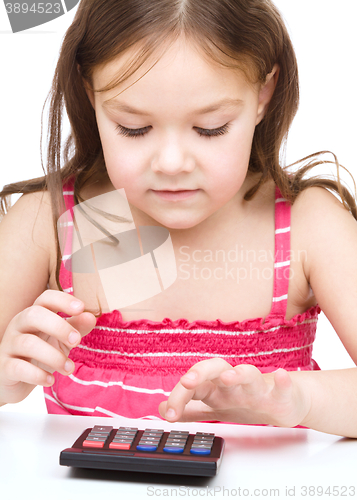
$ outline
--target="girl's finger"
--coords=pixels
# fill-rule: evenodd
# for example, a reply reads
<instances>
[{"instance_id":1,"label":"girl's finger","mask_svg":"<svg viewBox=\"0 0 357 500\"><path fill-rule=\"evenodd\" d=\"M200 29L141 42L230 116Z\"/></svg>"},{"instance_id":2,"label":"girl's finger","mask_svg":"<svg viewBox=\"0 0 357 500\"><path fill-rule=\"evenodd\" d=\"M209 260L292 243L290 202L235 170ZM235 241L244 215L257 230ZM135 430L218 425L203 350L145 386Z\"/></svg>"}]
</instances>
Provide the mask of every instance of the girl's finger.
<instances>
[{"instance_id":1,"label":"girl's finger","mask_svg":"<svg viewBox=\"0 0 357 500\"><path fill-rule=\"evenodd\" d=\"M39 296L35 301L33 305L41 306L53 312L62 312L71 316L79 314L84 311L84 303L80 300L69 294L61 291L48 289Z\"/></svg>"},{"instance_id":2,"label":"girl's finger","mask_svg":"<svg viewBox=\"0 0 357 500\"><path fill-rule=\"evenodd\" d=\"M23 382L27 384L35 385L39 385L48 387L52 385L54 381L53 375L30 363L30 362L17 358L8 358L4 368L4 373L7 380L14 382Z\"/></svg>"},{"instance_id":3,"label":"girl's finger","mask_svg":"<svg viewBox=\"0 0 357 500\"><path fill-rule=\"evenodd\" d=\"M224 385L219 381L219 377L222 372L229 369L232 369L232 366L222 358L214 358L202 361L197 363L185 374L181 377L180 381L184 387L188 389L192 389L197 386L208 380L211 381L217 379L217 384Z\"/></svg>"},{"instance_id":4,"label":"girl's finger","mask_svg":"<svg viewBox=\"0 0 357 500\"><path fill-rule=\"evenodd\" d=\"M30 334L19 334L14 340L10 357L19 357L27 359L32 359L51 368L51 370L56 371L64 375L70 374L74 369L74 364L72 360L69 360L65 354L41 339L38 336Z\"/></svg>"},{"instance_id":5,"label":"girl's finger","mask_svg":"<svg viewBox=\"0 0 357 500\"><path fill-rule=\"evenodd\" d=\"M232 369L222 373L220 377L225 386L241 385L243 390L248 394L251 395L259 394L266 390L267 384L263 376L258 368L253 365L238 365Z\"/></svg>"},{"instance_id":6,"label":"girl's finger","mask_svg":"<svg viewBox=\"0 0 357 500\"><path fill-rule=\"evenodd\" d=\"M175 421L186 422L212 420L216 420L216 412L211 408L205 404L201 401L197 401L191 400L187 404L184 409L179 418L175 419ZM168 402L162 402L159 406L159 411L161 416L165 419L166 409L167 409L166 404Z\"/></svg>"},{"instance_id":7,"label":"girl's finger","mask_svg":"<svg viewBox=\"0 0 357 500\"><path fill-rule=\"evenodd\" d=\"M169 421L177 421L180 417L184 410L185 406L192 398L195 392L193 388L192 390L186 388L179 382L174 388L171 392L170 396L166 402L166 406L164 416L165 419Z\"/></svg>"},{"instance_id":8,"label":"girl's finger","mask_svg":"<svg viewBox=\"0 0 357 500\"><path fill-rule=\"evenodd\" d=\"M83 337L92 331L96 324L96 317L92 313L88 312L84 312L76 316L74 316L66 319L67 323L71 325L74 329L80 333L81 337Z\"/></svg>"},{"instance_id":9,"label":"girl's finger","mask_svg":"<svg viewBox=\"0 0 357 500\"><path fill-rule=\"evenodd\" d=\"M274 374L274 385L271 393L273 398L278 399L286 398L291 397L291 393L293 385L289 374L286 370L279 368Z\"/></svg>"},{"instance_id":10,"label":"girl's finger","mask_svg":"<svg viewBox=\"0 0 357 500\"><path fill-rule=\"evenodd\" d=\"M70 349L79 344L81 337L80 333L72 327L70 323L63 318L49 310L39 305L34 305L19 313L12 321L12 327L21 334L25 334L29 333L35 334L42 333L52 337L65 344Z\"/></svg>"}]
</instances>

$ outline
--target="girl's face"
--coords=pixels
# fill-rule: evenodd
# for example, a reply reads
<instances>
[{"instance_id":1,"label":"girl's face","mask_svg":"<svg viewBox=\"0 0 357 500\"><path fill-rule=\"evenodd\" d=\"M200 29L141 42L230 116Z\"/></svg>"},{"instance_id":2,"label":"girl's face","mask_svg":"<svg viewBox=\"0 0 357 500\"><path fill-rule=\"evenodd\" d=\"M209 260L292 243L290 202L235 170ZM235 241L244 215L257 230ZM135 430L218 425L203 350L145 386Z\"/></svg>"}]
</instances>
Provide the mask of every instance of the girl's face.
<instances>
[{"instance_id":1,"label":"girl's face","mask_svg":"<svg viewBox=\"0 0 357 500\"><path fill-rule=\"evenodd\" d=\"M108 175L115 189L124 188L135 219L149 225L154 221L165 227L173 229L187 229L214 218L215 224L219 215L223 216L232 210L239 214L248 180L247 174L253 136L256 125L260 122L274 90L278 71L276 66L268 78L265 86L248 84L242 73L208 63L193 47L180 39L167 51L150 71L138 80L150 67L149 61L127 81L110 91L98 93L87 91L95 111ZM117 73L130 55L129 51L106 65L95 69L93 75L93 88L98 89L106 86ZM172 191L187 191L180 194Z\"/></svg>"}]
</instances>

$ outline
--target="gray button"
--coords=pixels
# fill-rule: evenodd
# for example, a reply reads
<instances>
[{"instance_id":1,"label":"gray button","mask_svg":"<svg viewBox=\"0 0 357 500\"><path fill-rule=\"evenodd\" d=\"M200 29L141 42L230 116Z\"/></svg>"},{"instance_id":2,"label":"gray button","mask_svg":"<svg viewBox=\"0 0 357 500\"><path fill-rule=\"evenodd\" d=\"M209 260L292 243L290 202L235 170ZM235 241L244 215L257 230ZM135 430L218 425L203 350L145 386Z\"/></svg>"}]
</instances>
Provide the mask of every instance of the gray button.
<instances>
[{"instance_id":1,"label":"gray button","mask_svg":"<svg viewBox=\"0 0 357 500\"><path fill-rule=\"evenodd\" d=\"M89 437L106 437L110 434L104 433L96 433L92 432L88 435L87 440L88 438Z\"/></svg>"},{"instance_id":2,"label":"gray button","mask_svg":"<svg viewBox=\"0 0 357 500\"><path fill-rule=\"evenodd\" d=\"M180 443L176 442L172 443L170 442L166 442L165 445L165 447L173 447L184 448L186 443L187 442Z\"/></svg>"},{"instance_id":3,"label":"gray button","mask_svg":"<svg viewBox=\"0 0 357 500\"><path fill-rule=\"evenodd\" d=\"M119 443L132 443L133 441L132 439L128 439L114 438L112 442Z\"/></svg>"},{"instance_id":4,"label":"gray button","mask_svg":"<svg viewBox=\"0 0 357 500\"><path fill-rule=\"evenodd\" d=\"M212 447L211 445L203 444L199 444L193 443L191 447L191 448L200 449L211 449Z\"/></svg>"},{"instance_id":5,"label":"gray button","mask_svg":"<svg viewBox=\"0 0 357 500\"><path fill-rule=\"evenodd\" d=\"M157 443L155 444L159 443L160 439L161 438L146 438L142 437L140 441L140 443Z\"/></svg>"},{"instance_id":6,"label":"gray button","mask_svg":"<svg viewBox=\"0 0 357 500\"><path fill-rule=\"evenodd\" d=\"M109 433L113 430L113 427L111 426L94 426L92 430L92 432Z\"/></svg>"},{"instance_id":7,"label":"gray button","mask_svg":"<svg viewBox=\"0 0 357 500\"><path fill-rule=\"evenodd\" d=\"M195 437L194 442L199 442L201 444L208 444L212 445L213 444L213 440L208 440L202 439Z\"/></svg>"},{"instance_id":8,"label":"gray button","mask_svg":"<svg viewBox=\"0 0 357 500\"><path fill-rule=\"evenodd\" d=\"M93 437L87 436L86 440L88 441L95 442L105 442L107 439L107 437Z\"/></svg>"},{"instance_id":9,"label":"gray button","mask_svg":"<svg viewBox=\"0 0 357 500\"><path fill-rule=\"evenodd\" d=\"M176 438L171 438L169 436L166 442L168 443L169 441L170 443L173 442L186 443L187 441L187 439L183 438L180 439Z\"/></svg>"},{"instance_id":10,"label":"gray button","mask_svg":"<svg viewBox=\"0 0 357 500\"><path fill-rule=\"evenodd\" d=\"M206 433L198 432L197 431L196 436L209 436L213 437L216 435L213 433Z\"/></svg>"},{"instance_id":11,"label":"gray button","mask_svg":"<svg viewBox=\"0 0 357 500\"><path fill-rule=\"evenodd\" d=\"M125 427L121 427L117 430L120 431L133 431L137 432L138 430L138 428Z\"/></svg>"}]
</instances>

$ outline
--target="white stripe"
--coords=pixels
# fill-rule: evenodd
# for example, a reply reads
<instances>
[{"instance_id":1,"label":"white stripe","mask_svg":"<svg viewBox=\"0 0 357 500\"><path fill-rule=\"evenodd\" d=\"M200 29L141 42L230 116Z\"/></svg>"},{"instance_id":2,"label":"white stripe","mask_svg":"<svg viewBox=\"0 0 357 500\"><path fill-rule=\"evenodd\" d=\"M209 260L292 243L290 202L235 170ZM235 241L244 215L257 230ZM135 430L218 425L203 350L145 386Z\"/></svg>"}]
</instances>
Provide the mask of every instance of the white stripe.
<instances>
[{"instance_id":1,"label":"white stripe","mask_svg":"<svg viewBox=\"0 0 357 500\"><path fill-rule=\"evenodd\" d=\"M273 302L278 302L283 300L287 300L288 296L287 294L279 297L273 297Z\"/></svg>"},{"instance_id":2,"label":"white stripe","mask_svg":"<svg viewBox=\"0 0 357 500\"><path fill-rule=\"evenodd\" d=\"M64 227L73 226L73 221L69 221L69 222L60 223L59 225L60 227Z\"/></svg>"},{"instance_id":3,"label":"white stripe","mask_svg":"<svg viewBox=\"0 0 357 500\"><path fill-rule=\"evenodd\" d=\"M286 233L290 231L291 227L289 226L290 227L280 228L282 229L277 229L275 232L275 234L279 234Z\"/></svg>"},{"instance_id":4,"label":"white stripe","mask_svg":"<svg viewBox=\"0 0 357 500\"><path fill-rule=\"evenodd\" d=\"M92 381L88 381L75 377L73 374L68 376L75 382L86 386L91 385L95 385L108 388L112 386L120 386L124 390L141 393L150 394L162 394L166 396L169 396L171 392L167 392L160 388L156 389L150 389L137 387L126 385L121 381L114 382L112 381L108 382L96 381L97 380Z\"/></svg>"},{"instance_id":5,"label":"white stripe","mask_svg":"<svg viewBox=\"0 0 357 500\"><path fill-rule=\"evenodd\" d=\"M274 268L278 268L285 267L290 265L290 260L282 262L278 262L274 264Z\"/></svg>"},{"instance_id":6,"label":"white stripe","mask_svg":"<svg viewBox=\"0 0 357 500\"><path fill-rule=\"evenodd\" d=\"M62 290L67 293L69 293L73 292L73 287L72 287Z\"/></svg>"},{"instance_id":7,"label":"white stripe","mask_svg":"<svg viewBox=\"0 0 357 500\"><path fill-rule=\"evenodd\" d=\"M284 198L279 198L275 200L275 203L285 202L288 200Z\"/></svg>"},{"instance_id":8,"label":"white stripe","mask_svg":"<svg viewBox=\"0 0 357 500\"><path fill-rule=\"evenodd\" d=\"M171 334L180 333L178 334L187 333L194 334L211 333L219 335L230 335L234 336L245 335L251 335L259 333L265 333L272 332L281 328L290 328L290 325L281 325L265 330L241 331L220 330L206 329L196 329L192 330L184 329L165 329L157 330L153 329L149 330L117 328L104 326L96 326L95 329L97 330L113 332L124 333L136 334L136 335L156 333L166 333ZM302 322L298 322L297 325L300 325L312 323L316 323L318 319L310 319Z\"/></svg>"},{"instance_id":9,"label":"white stripe","mask_svg":"<svg viewBox=\"0 0 357 500\"><path fill-rule=\"evenodd\" d=\"M64 261L71 259L71 256L73 255L64 255L61 260Z\"/></svg>"},{"instance_id":10,"label":"white stripe","mask_svg":"<svg viewBox=\"0 0 357 500\"><path fill-rule=\"evenodd\" d=\"M58 401L54 398L50 396L46 393L44 393L45 400L46 399L47 399L56 404L64 409L65 409L63 405Z\"/></svg>"},{"instance_id":11,"label":"white stripe","mask_svg":"<svg viewBox=\"0 0 357 500\"><path fill-rule=\"evenodd\" d=\"M93 413L97 411L109 416L114 417L129 418L122 415L117 414L109 410L102 408L98 406L95 408L79 407L81 406L70 405L62 402L58 399L57 395L52 388L52 391L54 398L45 393L45 398L51 401L61 407L65 409L66 408L71 409L77 411L81 411L89 413ZM148 415L146 416L140 416L139 419L145 419L162 421L162 419L153 415Z\"/></svg>"},{"instance_id":12,"label":"white stripe","mask_svg":"<svg viewBox=\"0 0 357 500\"><path fill-rule=\"evenodd\" d=\"M63 195L74 195L74 191L63 191Z\"/></svg>"},{"instance_id":13,"label":"white stripe","mask_svg":"<svg viewBox=\"0 0 357 500\"><path fill-rule=\"evenodd\" d=\"M304 346L287 349L275 349L271 351L262 352L245 354L238 355L234 354L207 353L193 352L186 352L180 353L174 352L166 353L168 352L146 353L130 353L115 351L111 351L99 349L95 349L87 347L88 346L79 345L76 347L86 350L99 353L116 355L124 357L144 358L149 357L196 357L219 358L241 358L254 357L273 354L277 353L288 352L292 352L304 349L308 347L313 344L309 344Z\"/></svg>"}]
</instances>

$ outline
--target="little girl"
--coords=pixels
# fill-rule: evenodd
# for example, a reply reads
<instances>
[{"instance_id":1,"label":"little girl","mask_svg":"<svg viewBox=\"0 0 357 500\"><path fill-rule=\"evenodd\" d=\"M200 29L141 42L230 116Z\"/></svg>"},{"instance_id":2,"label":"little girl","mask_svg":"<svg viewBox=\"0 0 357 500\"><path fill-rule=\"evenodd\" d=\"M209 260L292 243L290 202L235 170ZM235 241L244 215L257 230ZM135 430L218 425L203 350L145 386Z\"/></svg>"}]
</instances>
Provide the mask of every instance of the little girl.
<instances>
[{"instance_id":1,"label":"little girl","mask_svg":"<svg viewBox=\"0 0 357 500\"><path fill-rule=\"evenodd\" d=\"M322 162L310 155L306 164L291 173L280 165L280 151L298 107L298 72L293 47L279 12L270 0L82 0L64 39L52 86L47 173L43 178L5 186L1 193L3 217L0 226L0 400L2 404L22 401L36 385L43 385L49 413L176 420L209 420L290 427L298 425L343 436L357 437L357 369L322 371L311 357L319 311L324 310L352 359L357 360L356 312L357 286L357 211L355 199L339 181L317 178L304 179L304 173ZM80 238L80 216L86 218L104 239L105 255L127 251L125 227L135 227L140 241L141 256L145 255L140 229L158 227L168 232L175 260L176 279L166 287L158 264L154 265L160 291L137 299L135 306L109 307L110 301L126 294L126 285L107 269L112 286L110 294L102 279L94 244L87 245L86 266L82 257L76 261L74 249ZM101 224L93 216L96 199L124 192L131 213L111 213L110 203L99 213ZM71 124L71 134L61 149L61 118L64 104ZM105 220L119 221L123 231L114 236L106 229ZM7 196L23 192L23 196L10 209ZM339 195L341 203L328 189Z\"/></svg>"}]
</instances>

